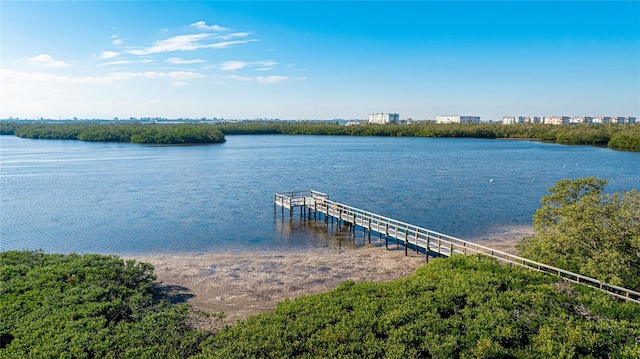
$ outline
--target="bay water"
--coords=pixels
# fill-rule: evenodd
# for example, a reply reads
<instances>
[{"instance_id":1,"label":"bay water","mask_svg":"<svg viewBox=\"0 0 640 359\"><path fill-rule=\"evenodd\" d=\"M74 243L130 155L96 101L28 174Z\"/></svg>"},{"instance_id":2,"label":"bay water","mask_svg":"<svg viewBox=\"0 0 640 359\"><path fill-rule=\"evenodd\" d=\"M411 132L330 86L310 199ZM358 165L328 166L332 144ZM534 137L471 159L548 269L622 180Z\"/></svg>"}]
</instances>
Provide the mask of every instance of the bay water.
<instances>
[{"instance_id":1,"label":"bay water","mask_svg":"<svg viewBox=\"0 0 640 359\"><path fill-rule=\"evenodd\" d=\"M532 141L443 138L410 138L322 136L254 135L250 136L228 136L225 144L190 146L167 146L51 140L33 140L0 135L0 250L35 249L60 253L109 253L120 254L279 250L294 251L317 247L343 245L338 233L318 224L289 219L288 212L274 211L273 196L275 192L312 189L329 194L332 200L467 240L483 241L530 228L532 217L547 189L560 179L593 176L609 180L608 192L630 190L640 183L640 154L587 146L569 146Z\"/></svg>"}]
</instances>

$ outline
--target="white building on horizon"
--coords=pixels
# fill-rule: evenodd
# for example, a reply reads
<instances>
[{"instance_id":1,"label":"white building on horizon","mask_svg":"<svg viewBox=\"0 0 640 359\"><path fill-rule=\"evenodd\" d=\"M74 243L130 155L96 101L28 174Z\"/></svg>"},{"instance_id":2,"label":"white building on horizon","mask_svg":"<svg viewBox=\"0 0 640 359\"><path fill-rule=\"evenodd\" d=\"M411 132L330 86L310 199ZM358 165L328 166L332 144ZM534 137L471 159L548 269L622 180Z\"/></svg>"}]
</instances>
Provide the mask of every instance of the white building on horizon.
<instances>
[{"instance_id":1,"label":"white building on horizon","mask_svg":"<svg viewBox=\"0 0 640 359\"><path fill-rule=\"evenodd\" d=\"M478 116L436 116L436 123L476 123L476 124L480 122L480 117Z\"/></svg>"},{"instance_id":2,"label":"white building on horizon","mask_svg":"<svg viewBox=\"0 0 640 359\"><path fill-rule=\"evenodd\" d=\"M398 123L399 121L399 114L397 113L374 113L376 114L371 114L370 113L368 122L371 123L381 124L394 123Z\"/></svg>"},{"instance_id":3,"label":"white building on horizon","mask_svg":"<svg viewBox=\"0 0 640 359\"><path fill-rule=\"evenodd\" d=\"M564 116L546 116L548 117L544 117L544 124L563 125L571 124L570 123L570 117Z\"/></svg>"}]
</instances>

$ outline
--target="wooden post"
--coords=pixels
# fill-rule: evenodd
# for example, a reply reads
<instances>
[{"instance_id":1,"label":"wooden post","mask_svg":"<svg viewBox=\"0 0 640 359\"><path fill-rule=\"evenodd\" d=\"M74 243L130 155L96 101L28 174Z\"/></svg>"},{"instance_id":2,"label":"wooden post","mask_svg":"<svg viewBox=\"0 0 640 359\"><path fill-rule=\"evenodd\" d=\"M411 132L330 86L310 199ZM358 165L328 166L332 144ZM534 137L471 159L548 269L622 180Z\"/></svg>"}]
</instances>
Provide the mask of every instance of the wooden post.
<instances>
[{"instance_id":1,"label":"wooden post","mask_svg":"<svg viewBox=\"0 0 640 359\"><path fill-rule=\"evenodd\" d=\"M387 250L388 248L388 223L386 223L385 226L385 246Z\"/></svg>"},{"instance_id":2,"label":"wooden post","mask_svg":"<svg viewBox=\"0 0 640 359\"><path fill-rule=\"evenodd\" d=\"M409 255L408 254L408 228L405 228L405 256Z\"/></svg>"},{"instance_id":3,"label":"wooden post","mask_svg":"<svg viewBox=\"0 0 640 359\"><path fill-rule=\"evenodd\" d=\"M426 251L425 249L426 255L426 263L430 262L429 261L429 233L427 233L426 238Z\"/></svg>"}]
</instances>

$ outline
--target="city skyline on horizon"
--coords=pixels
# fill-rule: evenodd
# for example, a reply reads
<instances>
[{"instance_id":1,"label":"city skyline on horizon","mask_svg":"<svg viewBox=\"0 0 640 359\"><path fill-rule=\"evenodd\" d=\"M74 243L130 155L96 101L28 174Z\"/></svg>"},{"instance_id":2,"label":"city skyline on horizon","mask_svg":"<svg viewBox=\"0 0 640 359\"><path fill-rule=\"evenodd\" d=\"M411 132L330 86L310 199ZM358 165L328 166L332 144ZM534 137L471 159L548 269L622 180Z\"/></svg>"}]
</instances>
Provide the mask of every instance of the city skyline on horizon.
<instances>
[{"instance_id":1,"label":"city skyline on horizon","mask_svg":"<svg viewBox=\"0 0 640 359\"><path fill-rule=\"evenodd\" d=\"M445 115L472 115L496 122L509 114L544 116L640 116L640 2L611 1L599 2L323 2L33 2L1 1L0 118L127 118L134 117L201 118L359 119L378 112L400 113L402 118L427 119Z\"/></svg>"}]
</instances>

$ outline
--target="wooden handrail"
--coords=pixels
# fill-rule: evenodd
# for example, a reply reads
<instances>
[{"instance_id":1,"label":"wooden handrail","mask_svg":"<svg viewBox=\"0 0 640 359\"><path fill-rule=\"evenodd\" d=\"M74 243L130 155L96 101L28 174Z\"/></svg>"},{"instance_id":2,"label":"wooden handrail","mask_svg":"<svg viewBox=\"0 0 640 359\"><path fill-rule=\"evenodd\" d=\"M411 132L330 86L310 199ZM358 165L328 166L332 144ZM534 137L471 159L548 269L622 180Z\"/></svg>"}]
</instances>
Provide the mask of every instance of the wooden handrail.
<instances>
[{"instance_id":1,"label":"wooden handrail","mask_svg":"<svg viewBox=\"0 0 640 359\"><path fill-rule=\"evenodd\" d=\"M640 304L640 292L626 288L609 284L596 279L528 259L431 230L330 200L328 195L314 190L292 191L274 194L274 204L290 210L296 206L304 207L368 229L402 241L405 249L412 244L418 251L420 247L425 250L427 256L431 252L447 256L455 253L470 254L483 254L504 262L521 266L533 270L552 273L565 280L590 286L608 293L616 297Z\"/></svg>"}]
</instances>

